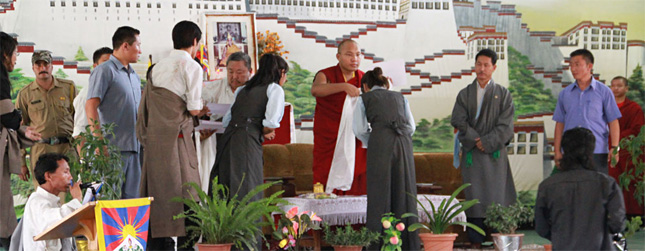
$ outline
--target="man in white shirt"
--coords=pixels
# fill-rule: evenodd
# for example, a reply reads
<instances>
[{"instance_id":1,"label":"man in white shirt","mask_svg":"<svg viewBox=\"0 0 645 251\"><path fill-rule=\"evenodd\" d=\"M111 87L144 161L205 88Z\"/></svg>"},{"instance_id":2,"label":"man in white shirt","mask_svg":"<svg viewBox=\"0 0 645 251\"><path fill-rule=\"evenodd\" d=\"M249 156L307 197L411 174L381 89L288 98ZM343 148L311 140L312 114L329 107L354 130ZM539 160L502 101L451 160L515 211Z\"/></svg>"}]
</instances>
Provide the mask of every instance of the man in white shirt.
<instances>
[{"instance_id":1,"label":"man in white shirt","mask_svg":"<svg viewBox=\"0 0 645 251\"><path fill-rule=\"evenodd\" d=\"M226 62L227 74L227 78L205 84L203 88L202 98L206 103L225 104L232 104L235 98L234 94L238 87L242 86L249 80L253 70L251 63L251 58L245 52L235 52L228 57ZM208 193L209 176L212 168L215 162L216 151L217 147L217 137L213 136L214 131L203 130L195 133L195 138L197 142L197 152L202 190ZM211 114L210 121L220 120L225 114Z\"/></svg>"},{"instance_id":2,"label":"man in white shirt","mask_svg":"<svg viewBox=\"0 0 645 251\"><path fill-rule=\"evenodd\" d=\"M68 238L42 241L34 241L33 238L65 217L81 207L81 195L80 182L71 185L72 177L68 163L69 159L65 155L57 153L47 153L40 156L35 166L34 175L39 185L34 193L31 194L26 204L23 219L23 226L22 239L24 250L72 250L73 245L72 238ZM57 195L62 192L66 192L69 190L73 199L69 202L61 206Z\"/></svg>"},{"instance_id":3,"label":"man in white shirt","mask_svg":"<svg viewBox=\"0 0 645 251\"><path fill-rule=\"evenodd\" d=\"M170 237L177 236L177 246L181 251L184 247L191 251L197 240L192 238L192 234L184 227L192 222L185 220L174 220L172 217L186 210L183 204L170 201L173 197L198 198L195 190L182 186L188 182L200 183L196 151L192 135L194 129L193 116L202 116L208 112L208 108L203 105L201 98L203 75L201 66L193 59L198 51L202 33L197 24L189 21L181 21L173 28L172 35L174 48L169 55L148 70L148 81L143 94L137 120L137 136L145 151L142 170L141 196L155 197L155 202L151 205L148 250L163 250L174 249L174 244Z\"/></svg>"},{"instance_id":4,"label":"man in white shirt","mask_svg":"<svg viewBox=\"0 0 645 251\"><path fill-rule=\"evenodd\" d=\"M85 111L85 104L87 99L88 87L85 87L80 90L73 102L75 110L74 119L74 126L73 130L72 137L77 138L85 129L89 125ZM95 68L99 65L108 60L113 52L113 50L107 47L103 47L96 50L93 54L93 68ZM82 148L83 142L77 146L77 151L80 155L80 149Z\"/></svg>"}]
</instances>

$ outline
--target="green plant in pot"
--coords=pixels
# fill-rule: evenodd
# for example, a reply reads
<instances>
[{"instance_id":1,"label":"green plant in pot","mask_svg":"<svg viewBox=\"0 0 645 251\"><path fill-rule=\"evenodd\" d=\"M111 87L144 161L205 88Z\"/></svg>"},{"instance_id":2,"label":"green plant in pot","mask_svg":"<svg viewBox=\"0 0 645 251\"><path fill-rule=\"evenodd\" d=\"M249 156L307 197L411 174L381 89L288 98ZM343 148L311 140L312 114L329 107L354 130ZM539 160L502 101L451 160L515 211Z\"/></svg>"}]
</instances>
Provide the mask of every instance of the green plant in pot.
<instances>
[{"instance_id":1,"label":"green plant in pot","mask_svg":"<svg viewBox=\"0 0 645 251\"><path fill-rule=\"evenodd\" d=\"M329 225L325 225L323 231L324 241L333 246L335 250L354 251L358 251L362 250L362 247L365 247L378 240L379 236L379 233L370 231L365 227L363 227L358 231L352 228L351 224L348 224L343 227L338 227L335 231L331 229Z\"/></svg>"},{"instance_id":2,"label":"green plant in pot","mask_svg":"<svg viewBox=\"0 0 645 251\"><path fill-rule=\"evenodd\" d=\"M485 236L485 232L480 228L472 223L460 221L454 221L454 218L466 210L480 202L477 199L453 203L460 192L472 184L466 183L457 188L448 199L444 199L437 207L432 202L432 201L426 198L430 203L430 211L416 198L419 205L421 206L429 221L416 223L409 226L408 231L414 231L418 229L426 229L432 233L420 233L419 235L424 245L424 250L452 250L453 244L458 234L452 233L446 233L447 229L452 225L459 225L470 228ZM411 213L402 214L402 218L411 217L419 217L418 215Z\"/></svg>"},{"instance_id":3,"label":"green plant in pot","mask_svg":"<svg viewBox=\"0 0 645 251\"><path fill-rule=\"evenodd\" d=\"M518 202L508 206L503 206L500 204L493 204L486 209L486 218L484 222L487 226L498 231L498 233L492 234L494 243L497 250L519 250L521 247L524 234L515 234L516 229L522 224L525 223L532 222L534 217L534 210L530 207L518 201Z\"/></svg>"},{"instance_id":4,"label":"green plant in pot","mask_svg":"<svg viewBox=\"0 0 645 251\"><path fill-rule=\"evenodd\" d=\"M226 244L229 251L232 244L242 250L256 250L259 238L264 239L261 228L265 226L274 226L271 222L259 220L263 218L271 219L271 212L282 212L278 205L288 203L279 197L284 191L279 191L269 196L256 201L250 201L253 197L279 182L264 183L256 187L240 199L237 194L230 194L228 188L218 182L218 176L212 182L212 196L208 196L196 183L185 184L196 190L199 198L188 199L179 197L173 198L173 201L183 203L188 207L187 211L174 217L174 219L186 218L196 224L195 226L188 226L187 230L197 230L192 233L201 233L203 243L197 244L199 251L208 250L205 244Z\"/></svg>"},{"instance_id":5,"label":"green plant in pot","mask_svg":"<svg viewBox=\"0 0 645 251\"><path fill-rule=\"evenodd\" d=\"M81 146L78 158L74 155L69 156L71 160L69 164L71 173L75 174L79 174L84 182L100 181L103 185L97 195L97 199L106 200L117 200L121 198L121 185L124 179L122 168L123 165L118 147L114 146L106 136L111 135L111 139L115 137L113 131L116 124L110 123L101 125L101 135L97 135L93 134L89 126L86 127L85 131L81 132L78 139L74 140L73 147ZM98 121L93 121L94 125L98 125Z\"/></svg>"}]
</instances>

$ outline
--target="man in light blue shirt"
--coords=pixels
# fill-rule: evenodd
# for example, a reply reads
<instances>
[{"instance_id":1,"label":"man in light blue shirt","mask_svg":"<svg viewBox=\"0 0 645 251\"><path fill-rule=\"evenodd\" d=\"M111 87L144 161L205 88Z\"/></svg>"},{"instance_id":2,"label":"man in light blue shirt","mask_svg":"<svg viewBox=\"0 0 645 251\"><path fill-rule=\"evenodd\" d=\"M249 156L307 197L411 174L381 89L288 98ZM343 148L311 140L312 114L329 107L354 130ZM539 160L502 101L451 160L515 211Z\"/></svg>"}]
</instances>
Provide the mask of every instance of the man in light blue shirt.
<instances>
[{"instance_id":1,"label":"man in light blue shirt","mask_svg":"<svg viewBox=\"0 0 645 251\"><path fill-rule=\"evenodd\" d=\"M562 157L561 147L561 140L564 131L579 127L590 129L596 138L594 153L594 161L595 169L606 174L608 173L608 162L614 157L618 162L618 155L607 154L618 147L620 130L618 120L621 115L610 88L593 78L592 73L594 58L591 52L585 49L580 49L570 53L570 69L575 81L560 92L553 118L556 123L554 141L555 162L557 167ZM612 145L608 147L608 137L611 133Z\"/></svg>"},{"instance_id":2,"label":"man in light blue shirt","mask_svg":"<svg viewBox=\"0 0 645 251\"><path fill-rule=\"evenodd\" d=\"M110 142L119 149L122 157L123 164L122 168L125 178L122 188L122 198L138 198L141 175L141 169L139 159L139 153L140 145L136 137L135 127L138 107L141 99L141 82L139 77L130 65L138 60L141 53L139 31L131 27L124 26L117 29L112 38L114 51L109 60L95 68L90 77L87 102L85 108L89 123L95 135L101 135L100 124L114 123L114 137L106 135ZM96 125L92 121L100 122Z\"/></svg>"}]
</instances>

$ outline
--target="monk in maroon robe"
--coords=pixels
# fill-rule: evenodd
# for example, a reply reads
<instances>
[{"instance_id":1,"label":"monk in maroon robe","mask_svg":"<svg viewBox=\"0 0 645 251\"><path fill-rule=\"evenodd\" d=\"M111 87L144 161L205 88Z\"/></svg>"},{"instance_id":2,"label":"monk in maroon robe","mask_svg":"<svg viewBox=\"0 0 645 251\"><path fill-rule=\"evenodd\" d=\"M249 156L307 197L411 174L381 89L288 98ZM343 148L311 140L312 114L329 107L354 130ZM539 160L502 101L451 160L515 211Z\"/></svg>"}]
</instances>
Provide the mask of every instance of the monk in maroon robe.
<instances>
[{"instance_id":1,"label":"monk in maroon robe","mask_svg":"<svg viewBox=\"0 0 645 251\"><path fill-rule=\"evenodd\" d=\"M317 72L313 82L311 92L316 99L316 105L314 119L313 179L314 184L318 182L326 186L336 145L343 106L347 95L354 97L360 96L359 86L363 72L358 69L361 59L361 52L358 44L352 40L345 40L338 45L338 52L336 56L339 62L336 66L330 67ZM357 138L356 145L354 175L354 179L350 190L346 191L335 190L334 193L341 195L366 195L366 150Z\"/></svg>"},{"instance_id":2,"label":"monk in maroon robe","mask_svg":"<svg viewBox=\"0 0 645 251\"><path fill-rule=\"evenodd\" d=\"M635 136L639 134L642 126L645 124L645 117L640 105L626 98L626 94L628 91L627 80L623 77L615 77L611 82L611 89L614 95L622 116L619 120L620 130L620 138L621 140L631 135ZM643 215L644 213L643 205L639 205L634 196L634 192L636 188L635 182L633 180L628 191L623 190L623 196L625 201L626 215ZM634 169L631 156L626 149L619 150L619 160L615 168L609 168L609 174L618 181L618 176L627 170Z\"/></svg>"}]
</instances>

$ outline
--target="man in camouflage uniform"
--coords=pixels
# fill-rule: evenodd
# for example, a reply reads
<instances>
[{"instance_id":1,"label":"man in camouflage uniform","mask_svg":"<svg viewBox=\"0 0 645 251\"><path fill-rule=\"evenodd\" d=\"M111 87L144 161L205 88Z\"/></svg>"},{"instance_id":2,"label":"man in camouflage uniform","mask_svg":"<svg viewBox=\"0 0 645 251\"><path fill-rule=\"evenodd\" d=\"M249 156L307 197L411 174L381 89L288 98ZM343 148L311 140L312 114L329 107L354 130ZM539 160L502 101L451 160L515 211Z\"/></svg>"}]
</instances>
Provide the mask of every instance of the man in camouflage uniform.
<instances>
[{"instance_id":1,"label":"man in camouflage uniform","mask_svg":"<svg viewBox=\"0 0 645 251\"><path fill-rule=\"evenodd\" d=\"M16 108L22 111L23 125L35 127L36 131L42 134L42 139L34 144L31 148L30 160L30 173L33 173L33 169L38 158L42 154L50 152L65 154L69 153L76 155L75 149L71 147L71 136L73 129L73 124L74 108L72 103L77 94L77 90L73 81L55 78L52 74L53 70L51 53L48 51L35 51L32 56L32 68L36 76L36 80L21 89L16 100ZM23 152L23 170L27 168ZM34 178L34 185L38 186Z\"/></svg>"}]
</instances>

